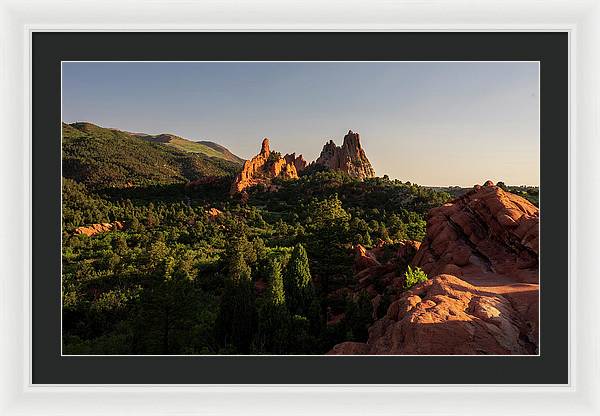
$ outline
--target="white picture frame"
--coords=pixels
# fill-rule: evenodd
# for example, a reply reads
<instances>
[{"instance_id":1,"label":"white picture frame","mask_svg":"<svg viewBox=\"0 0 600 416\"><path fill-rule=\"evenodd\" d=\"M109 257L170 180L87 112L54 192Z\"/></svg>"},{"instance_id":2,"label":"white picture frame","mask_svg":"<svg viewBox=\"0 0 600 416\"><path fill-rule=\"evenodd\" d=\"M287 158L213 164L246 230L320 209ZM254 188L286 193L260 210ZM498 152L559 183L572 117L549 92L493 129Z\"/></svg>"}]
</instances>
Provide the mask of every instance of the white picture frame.
<instances>
[{"instance_id":1,"label":"white picture frame","mask_svg":"<svg viewBox=\"0 0 600 416\"><path fill-rule=\"evenodd\" d=\"M5 0L0 2L0 60L2 148L0 165L4 199L0 209L2 219L0 256L2 261L0 304L0 415L175 414L385 414L504 415L509 414L548 415L561 414L600 415L600 328L595 296L600 291L595 252L600 245L600 220L595 208L600 206L600 165L596 159L600 154L600 2L595 0L515 1L490 0L361 1L265 0L259 1L185 2L120 0L114 1ZM44 386L31 383L30 338L31 208L31 111L30 56L32 31L63 31L491 31L568 31L570 35L570 73L569 236L570 382L566 385L438 385L432 373L430 385L327 385L180 386L170 385L76 385Z\"/></svg>"}]
</instances>

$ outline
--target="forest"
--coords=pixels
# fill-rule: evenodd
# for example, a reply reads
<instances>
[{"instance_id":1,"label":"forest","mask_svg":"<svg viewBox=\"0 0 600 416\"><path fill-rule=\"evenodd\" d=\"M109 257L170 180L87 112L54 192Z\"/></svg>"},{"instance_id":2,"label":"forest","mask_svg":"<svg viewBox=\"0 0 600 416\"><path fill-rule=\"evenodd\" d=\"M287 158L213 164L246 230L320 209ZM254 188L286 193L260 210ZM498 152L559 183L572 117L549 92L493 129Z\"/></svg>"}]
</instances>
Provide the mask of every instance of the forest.
<instances>
[{"instance_id":1,"label":"forest","mask_svg":"<svg viewBox=\"0 0 600 416\"><path fill-rule=\"evenodd\" d=\"M368 248L383 242L391 253L402 240L422 240L425 235L427 211L452 199L451 192L380 177L358 180L338 171L308 168L296 180L274 179L279 191L271 192L258 185L242 196L230 196L228 192L239 163L184 151L99 127L63 125L63 129L62 286L63 312L63 354L324 354L340 341L365 341L374 318L370 298L359 290L353 268L353 249L358 243ZM91 236L74 232L79 226L121 221L125 227ZM412 270L402 270L407 276L419 280ZM333 315L344 317L333 321Z\"/></svg>"}]
</instances>

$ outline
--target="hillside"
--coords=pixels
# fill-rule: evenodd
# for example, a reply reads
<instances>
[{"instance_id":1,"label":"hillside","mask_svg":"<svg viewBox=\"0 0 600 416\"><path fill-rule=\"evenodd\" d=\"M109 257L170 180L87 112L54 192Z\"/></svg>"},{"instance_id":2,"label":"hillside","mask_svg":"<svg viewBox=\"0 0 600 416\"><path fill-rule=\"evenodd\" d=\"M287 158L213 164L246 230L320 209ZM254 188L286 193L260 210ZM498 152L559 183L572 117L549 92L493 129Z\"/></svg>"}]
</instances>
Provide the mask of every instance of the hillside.
<instances>
[{"instance_id":1,"label":"hillside","mask_svg":"<svg viewBox=\"0 0 600 416\"><path fill-rule=\"evenodd\" d=\"M242 163L245 160L237 156L232 153L225 147L213 142L209 141L196 141L195 143L208 147L218 152L223 155L225 159L235 161Z\"/></svg>"},{"instance_id":2,"label":"hillside","mask_svg":"<svg viewBox=\"0 0 600 416\"><path fill-rule=\"evenodd\" d=\"M133 134L117 130L104 128L90 123L79 123L67 124L63 123L63 176L94 187L113 187L113 188L162 184L183 183L208 176L226 176L235 174L239 168L239 163L225 160L221 157L211 157L199 152L190 152L160 143L149 141Z\"/></svg>"},{"instance_id":3,"label":"hillside","mask_svg":"<svg viewBox=\"0 0 600 416\"><path fill-rule=\"evenodd\" d=\"M244 162L244 159L242 159L232 153L224 147L215 143L208 141L193 141L171 134L164 134L152 135L141 133L129 133L132 135L143 139L152 142L165 144L186 152L201 154L207 156L221 159L240 164Z\"/></svg>"}]
</instances>

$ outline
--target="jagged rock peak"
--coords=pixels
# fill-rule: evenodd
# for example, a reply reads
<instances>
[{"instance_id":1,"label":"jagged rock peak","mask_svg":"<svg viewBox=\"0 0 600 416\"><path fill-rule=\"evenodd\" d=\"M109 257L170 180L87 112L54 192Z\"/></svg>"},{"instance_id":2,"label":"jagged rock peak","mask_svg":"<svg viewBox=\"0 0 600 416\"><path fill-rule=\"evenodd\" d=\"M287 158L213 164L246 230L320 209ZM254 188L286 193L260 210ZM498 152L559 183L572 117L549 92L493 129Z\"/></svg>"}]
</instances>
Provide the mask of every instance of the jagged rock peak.
<instances>
[{"instance_id":1,"label":"jagged rock peak","mask_svg":"<svg viewBox=\"0 0 600 416\"><path fill-rule=\"evenodd\" d=\"M262 154L266 156L268 158L270 154L270 143L268 138L264 138L261 145L261 150L260 154Z\"/></svg>"},{"instance_id":2,"label":"jagged rock peak","mask_svg":"<svg viewBox=\"0 0 600 416\"><path fill-rule=\"evenodd\" d=\"M305 167L306 163L302 157L298 157L287 155L284 159L280 156L275 160L269 160L271 153L269 139L264 137L261 146L261 152L249 160L245 161L242 170L236 177L229 192L233 195L241 192L248 188L261 184L270 187L272 178L281 177L293 179L298 177L296 165Z\"/></svg>"},{"instance_id":3,"label":"jagged rock peak","mask_svg":"<svg viewBox=\"0 0 600 416\"><path fill-rule=\"evenodd\" d=\"M344 137L342 147L336 146L333 140L329 140L324 146L319 158L314 162L315 164L325 166L331 169L342 171L356 178L363 179L375 176L375 172L360 143L360 135L349 130L347 135Z\"/></svg>"},{"instance_id":4,"label":"jagged rock peak","mask_svg":"<svg viewBox=\"0 0 600 416\"><path fill-rule=\"evenodd\" d=\"M344 137L343 142L343 147L357 148L361 148L360 141L360 135L357 133L352 132L352 130L349 130L347 135Z\"/></svg>"},{"instance_id":5,"label":"jagged rock peak","mask_svg":"<svg viewBox=\"0 0 600 416\"><path fill-rule=\"evenodd\" d=\"M293 154L286 154L284 157L285 161L289 164L291 164L295 166L297 172L300 172L305 169L307 165L307 161L305 160L301 154L297 157L296 157L295 153L291 153Z\"/></svg>"}]
</instances>

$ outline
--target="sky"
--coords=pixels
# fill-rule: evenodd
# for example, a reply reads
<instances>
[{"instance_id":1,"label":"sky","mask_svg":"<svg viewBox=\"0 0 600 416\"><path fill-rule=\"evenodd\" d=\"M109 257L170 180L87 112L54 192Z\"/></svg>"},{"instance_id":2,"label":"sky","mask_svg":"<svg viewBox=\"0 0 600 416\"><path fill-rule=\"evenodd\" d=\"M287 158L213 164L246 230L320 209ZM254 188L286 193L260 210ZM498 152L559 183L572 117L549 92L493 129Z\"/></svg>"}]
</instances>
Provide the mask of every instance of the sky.
<instances>
[{"instance_id":1,"label":"sky","mask_svg":"<svg viewBox=\"0 0 600 416\"><path fill-rule=\"evenodd\" d=\"M259 152L262 138L269 137L272 149L280 152L302 154L309 162L317 158L324 144L330 139L340 146L348 130L360 133L362 146L378 175L429 186L470 186L490 180L515 185L539 185L540 149L539 111L539 75L537 62L157 62L64 62L62 70L62 117L65 122L85 121L121 130L153 134L171 133L193 140L208 140L221 144L240 157L248 159Z\"/></svg>"}]
</instances>

